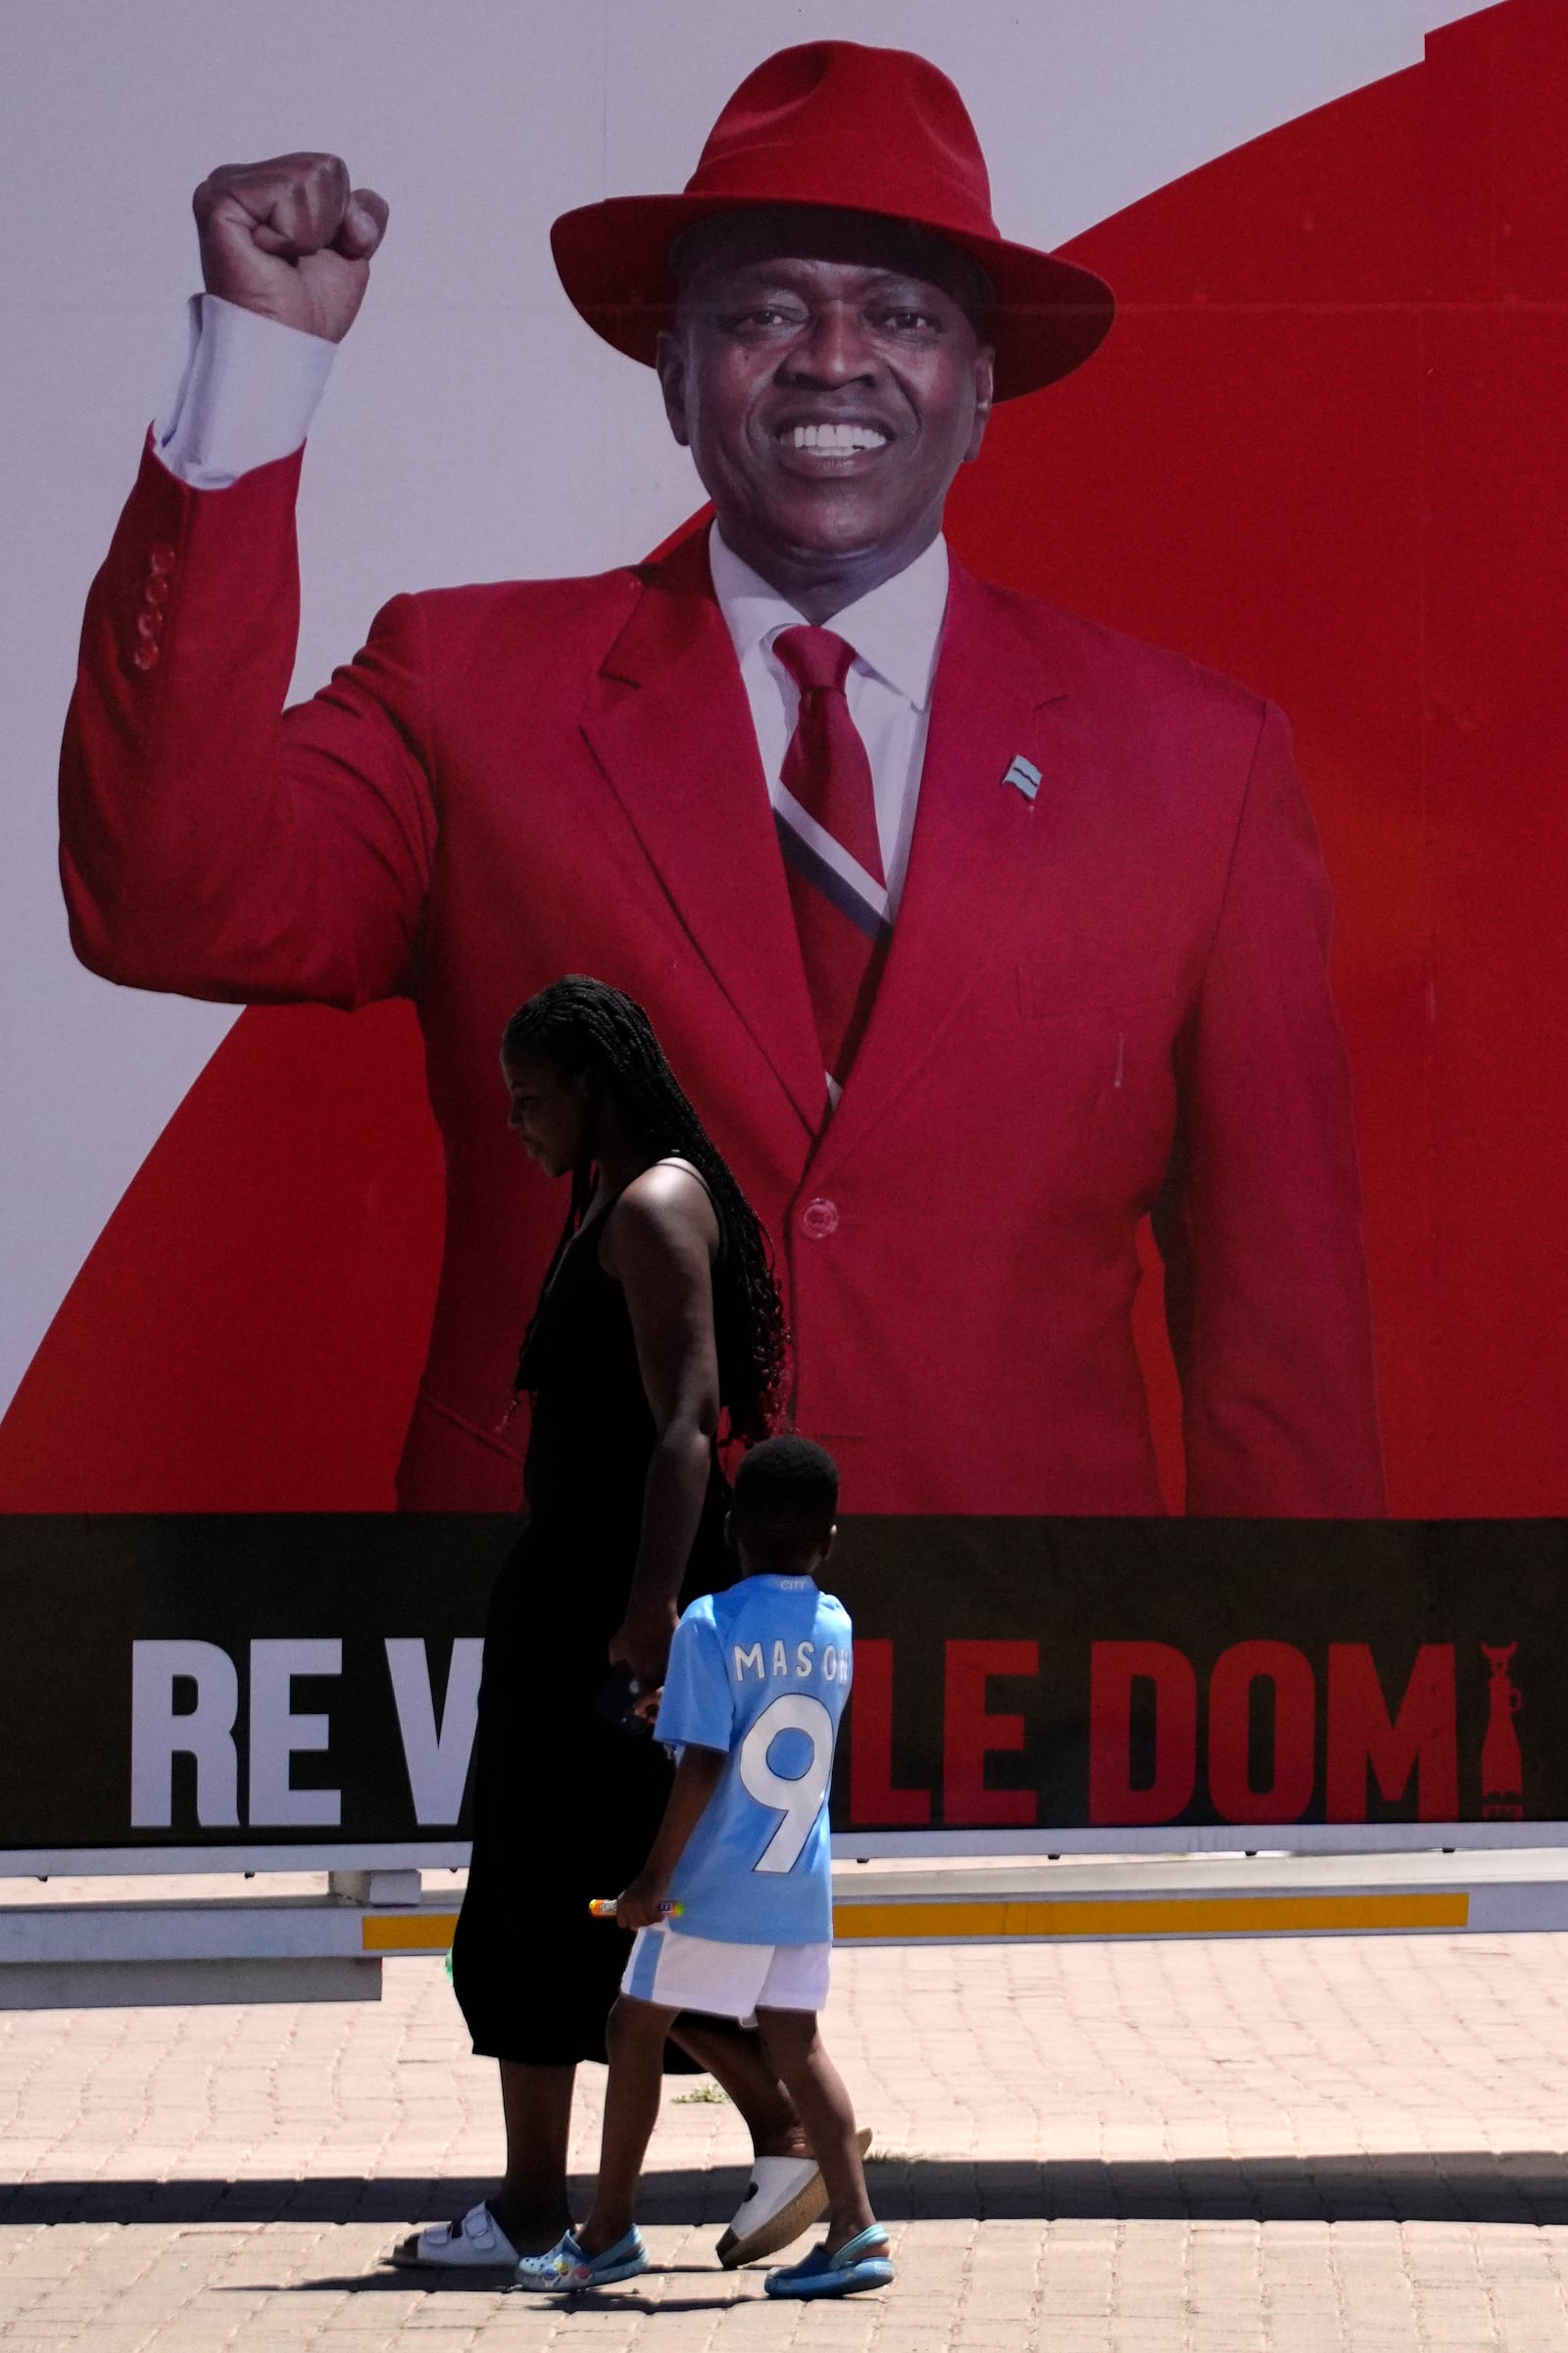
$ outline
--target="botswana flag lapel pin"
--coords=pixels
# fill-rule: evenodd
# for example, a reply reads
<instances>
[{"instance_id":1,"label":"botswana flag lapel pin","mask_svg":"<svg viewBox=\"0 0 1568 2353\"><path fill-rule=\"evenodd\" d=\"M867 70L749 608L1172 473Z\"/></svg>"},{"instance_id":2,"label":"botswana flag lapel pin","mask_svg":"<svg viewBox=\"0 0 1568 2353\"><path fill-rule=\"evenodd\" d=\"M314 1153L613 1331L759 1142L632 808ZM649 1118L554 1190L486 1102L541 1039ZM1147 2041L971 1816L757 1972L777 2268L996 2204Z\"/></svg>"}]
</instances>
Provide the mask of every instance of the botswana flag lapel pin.
<instances>
[{"instance_id":1,"label":"botswana flag lapel pin","mask_svg":"<svg viewBox=\"0 0 1568 2353\"><path fill-rule=\"evenodd\" d=\"M1036 799L1042 779L1042 771L1031 761L1021 754L1013 758L1003 779L1004 784L1014 787L1031 805Z\"/></svg>"}]
</instances>

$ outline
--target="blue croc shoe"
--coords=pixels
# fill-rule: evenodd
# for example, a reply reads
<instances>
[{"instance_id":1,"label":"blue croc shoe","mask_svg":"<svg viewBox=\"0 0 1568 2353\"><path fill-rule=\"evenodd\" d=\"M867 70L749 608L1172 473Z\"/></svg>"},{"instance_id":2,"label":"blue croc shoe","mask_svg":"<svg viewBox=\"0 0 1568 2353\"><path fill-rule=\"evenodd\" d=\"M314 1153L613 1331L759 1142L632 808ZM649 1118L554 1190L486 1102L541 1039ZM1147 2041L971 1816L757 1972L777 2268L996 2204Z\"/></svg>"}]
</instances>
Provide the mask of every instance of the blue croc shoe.
<instances>
[{"instance_id":1,"label":"blue croc shoe","mask_svg":"<svg viewBox=\"0 0 1568 2353\"><path fill-rule=\"evenodd\" d=\"M519 2258L514 2274L513 2289L545 2293L571 2293L597 2288L637 2276L649 2268L649 2255L640 2231L634 2226L621 2239L596 2256L587 2256L569 2230L547 2253Z\"/></svg>"},{"instance_id":2,"label":"blue croc shoe","mask_svg":"<svg viewBox=\"0 0 1568 2353\"><path fill-rule=\"evenodd\" d=\"M886 2251L889 2243L886 2231L874 2224L830 2255L823 2246L816 2247L799 2263L770 2272L764 2280L765 2291L769 2296L804 2299L836 2297L882 2288L892 2281L895 2268Z\"/></svg>"}]
</instances>

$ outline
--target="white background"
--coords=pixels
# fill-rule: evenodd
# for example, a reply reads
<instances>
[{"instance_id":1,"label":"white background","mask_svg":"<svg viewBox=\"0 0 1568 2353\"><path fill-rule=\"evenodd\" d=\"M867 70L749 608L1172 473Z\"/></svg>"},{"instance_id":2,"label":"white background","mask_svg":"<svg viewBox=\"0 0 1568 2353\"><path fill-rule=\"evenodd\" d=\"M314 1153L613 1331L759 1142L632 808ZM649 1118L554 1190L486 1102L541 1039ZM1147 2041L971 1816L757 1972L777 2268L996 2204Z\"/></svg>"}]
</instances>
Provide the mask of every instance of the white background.
<instances>
[{"instance_id":1,"label":"white background","mask_svg":"<svg viewBox=\"0 0 1568 2353\"><path fill-rule=\"evenodd\" d=\"M592 570L642 555L698 501L687 460L667 439L650 374L598 345L554 281L547 231L556 213L606 194L678 188L728 92L772 49L825 34L919 49L954 75L991 160L997 221L1009 237L1054 246L1235 145L1420 59L1423 31L1477 11L1478 0L275 0L264 8L207 0L6 0L0 6L0 510L6 523L0 661L6 753L0 794L0 1411L122 1190L233 1016L228 1010L111 989L74 964L55 877L54 770L83 596L134 472L142 432L177 373L196 261L188 195L214 165L300 148L333 147L392 203L390 235L312 440L303 517L306 607L296 692L308 691L361 641L372 611L394 591L470 579Z\"/></svg>"}]
</instances>

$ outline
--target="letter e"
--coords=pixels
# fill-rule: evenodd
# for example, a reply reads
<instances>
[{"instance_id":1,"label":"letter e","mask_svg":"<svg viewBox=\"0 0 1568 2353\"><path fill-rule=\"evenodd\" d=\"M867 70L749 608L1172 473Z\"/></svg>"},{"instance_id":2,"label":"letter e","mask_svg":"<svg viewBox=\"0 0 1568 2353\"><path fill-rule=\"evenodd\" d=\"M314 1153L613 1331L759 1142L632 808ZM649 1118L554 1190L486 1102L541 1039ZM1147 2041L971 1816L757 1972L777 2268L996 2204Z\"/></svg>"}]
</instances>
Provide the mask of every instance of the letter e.
<instances>
[{"instance_id":1,"label":"letter e","mask_svg":"<svg viewBox=\"0 0 1568 2353\"><path fill-rule=\"evenodd\" d=\"M986 1711L987 1684L991 1677L1034 1677L1040 1672L1038 1642L952 1641L947 1642L944 1719L944 1823L993 1827L1034 1825L1038 1815L1037 1793L1031 1789L992 1789L985 1782L986 1757L992 1752L1023 1750L1026 1724L1020 1715L992 1715Z\"/></svg>"},{"instance_id":2,"label":"letter e","mask_svg":"<svg viewBox=\"0 0 1568 2353\"><path fill-rule=\"evenodd\" d=\"M342 1642L337 1639L257 1640L251 1643L249 1820L251 1827L337 1827L341 1818L341 1791L328 1789L295 1789L290 1782L290 1758L295 1751L325 1751L329 1743L329 1718L324 1714L294 1715L291 1711L291 1681L297 1676L338 1676L341 1672Z\"/></svg>"}]
</instances>

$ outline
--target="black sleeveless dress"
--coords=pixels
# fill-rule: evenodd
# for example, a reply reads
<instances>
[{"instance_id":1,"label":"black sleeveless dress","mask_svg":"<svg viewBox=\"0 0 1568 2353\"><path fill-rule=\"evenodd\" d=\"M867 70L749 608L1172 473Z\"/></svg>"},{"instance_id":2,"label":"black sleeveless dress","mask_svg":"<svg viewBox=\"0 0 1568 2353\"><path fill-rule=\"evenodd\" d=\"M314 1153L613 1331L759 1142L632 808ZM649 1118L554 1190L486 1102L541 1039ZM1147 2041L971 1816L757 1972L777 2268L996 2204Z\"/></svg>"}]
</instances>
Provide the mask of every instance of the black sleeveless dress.
<instances>
[{"instance_id":1,"label":"black sleeveless dress","mask_svg":"<svg viewBox=\"0 0 1568 2353\"><path fill-rule=\"evenodd\" d=\"M640 1539L645 1485L656 1438L622 1289L599 1263L603 1214L568 1244L542 1300L520 1374L535 1402L524 1473L526 1519L494 1587L487 1625L476 1748L472 1861L452 1953L455 1990L477 2054L525 2064L560 2065L605 2058L605 2027L630 1948L624 1932L588 1914L590 1899L616 1893L645 1862L670 1787L670 1762L655 1741L626 1735L596 1713L595 1702L610 1674L607 1646L623 1619ZM729 1494L715 1456L680 1604L731 1582L722 1529ZM693 2065L668 2045L666 2064L677 2072Z\"/></svg>"}]
</instances>

